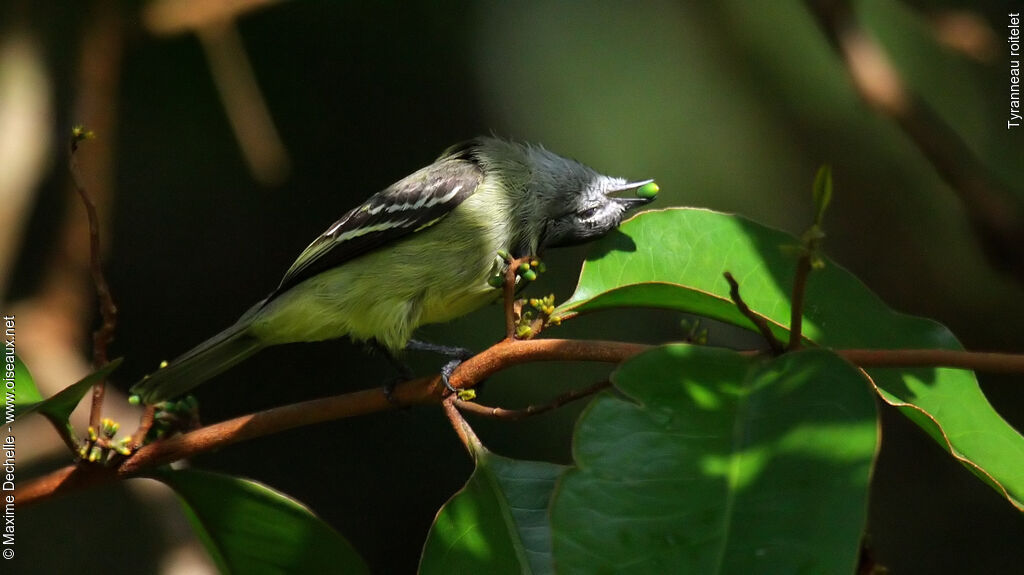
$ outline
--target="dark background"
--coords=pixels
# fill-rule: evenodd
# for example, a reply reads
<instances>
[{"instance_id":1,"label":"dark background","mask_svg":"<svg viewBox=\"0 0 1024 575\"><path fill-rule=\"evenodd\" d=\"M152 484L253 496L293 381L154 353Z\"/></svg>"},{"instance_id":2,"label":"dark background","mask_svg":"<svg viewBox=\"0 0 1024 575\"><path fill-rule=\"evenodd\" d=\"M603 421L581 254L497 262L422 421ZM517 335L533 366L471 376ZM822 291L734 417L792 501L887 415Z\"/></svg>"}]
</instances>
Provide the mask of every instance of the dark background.
<instances>
[{"instance_id":1,"label":"dark background","mask_svg":"<svg viewBox=\"0 0 1024 575\"><path fill-rule=\"evenodd\" d=\"M816 168L827 161L834 166L836 193L827 222L826 251L896 309L936 319L951 328L969 349L1024 351L1024 306L1019 285L989 268L955 196L901 131L859 102L834 54L799 1L716 3L395 3L291 2L246 14L236 22L257 79L292 164L286 180L267 186L253 180L232 133L202 48L193 34L155 37L142 27L137 3L120 4L125 29L113 144L116 162L107 272L121 315L112 355L126 358L114 380L123 390L148 371L228 325L273 287L301 249L345 210L431 160L449 144L487 132L537 143L615 176L658 179L662 192L655 206L688 205L737 212L798 235L811 220L810 185ZM345 535L379 573L412 572L435 511L467 478L472 465L439 409L418 408L318 425L236 445L195 459L193 466L256 478L304 502ZM1009 573L1018 567L1024 526L1019 513L890 407L882 407L884 439L872 489L869 534L879 561L898 573ZM980 157L1020 193L1022 133L1007 131L1006 14L1013 6L1004 2L876 2L858 3L913 87L951 123ZM42 572L152 573L161 542L179 537L158 519L163 510L144 506L119 487L76 494L19 512L19 560ZM198 390L204 420L212 422L255 410L378 384L391 375L387 362L346 341L273 347ZM79 95L74 72L87 8L47 2L13 3L5 13L38 35L54 80L56 142L75 121L72 104ZM8 299L32 294L64 212L68 184L64 153L55 145L52 166L39 191ZM521 422L474 421L485 444L503 455L568 463L572 425L581 405ZM489 381L481 399L489 405L522 406L598 380L608 372L600 366L548 365L511 371ZM660 311L582 318L558 335L660 341L681 338L680 318ZM981 63L935 43L934 17L968 7L996 33L993 57ZM423 328L421 338L480 349L502 336L501 311L495 305L450 324ZM998 410L1018 429L1024 427L1024 385L1020 376L981 376L982 387ZM530 293L569 297L584 249L568 249L548 256L549 274ZM713 343L750 345L732 329L711 326ZM436 357L411 355L412 366L422 375L438 369ZM108 530L81 529L83 518L106 517ZM97 551L116 538L118 552Z\"/></svg>"}]
</instances>

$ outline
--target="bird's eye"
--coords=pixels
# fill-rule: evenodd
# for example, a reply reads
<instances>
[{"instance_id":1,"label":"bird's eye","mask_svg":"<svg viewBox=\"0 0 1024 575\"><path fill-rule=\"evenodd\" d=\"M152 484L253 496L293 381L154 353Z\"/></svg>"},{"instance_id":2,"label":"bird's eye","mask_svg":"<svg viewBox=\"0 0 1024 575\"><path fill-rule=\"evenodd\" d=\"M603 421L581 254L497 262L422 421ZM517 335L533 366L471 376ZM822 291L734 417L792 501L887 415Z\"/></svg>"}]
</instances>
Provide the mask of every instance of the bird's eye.
<instances>
[{"instance_id":1,"label":"bird's eye","mask_svg":"<svg viewBox=\"0 0 1024 575\"><path fill-rule=\"evenodd\" d=\"M586 209L578 213L579 219L586 220L590 219L598 214L602 206L599 205Z\"/></svg>"}]
</instances>

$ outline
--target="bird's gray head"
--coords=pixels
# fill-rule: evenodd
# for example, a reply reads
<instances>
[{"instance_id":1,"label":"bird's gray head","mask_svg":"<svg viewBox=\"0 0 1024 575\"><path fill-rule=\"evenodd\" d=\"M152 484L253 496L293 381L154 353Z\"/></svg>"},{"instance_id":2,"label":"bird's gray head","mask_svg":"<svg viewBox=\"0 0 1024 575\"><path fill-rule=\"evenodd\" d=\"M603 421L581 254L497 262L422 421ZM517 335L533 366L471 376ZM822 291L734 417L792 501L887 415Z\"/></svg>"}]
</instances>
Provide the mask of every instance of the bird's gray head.
<instances>
[{"instance_id":1,"label":"bird's gray head","mask_svg":"<svg viewBox=\"0 0 1024 575\"><path fill-rule=\"evenodd\" d=\"M592 241L606 234L619 225L628 210L653 202L658 187L650 180L631 182L621 178L605 176L578 162L558 156L540 148L530 148L529 153L532 170L531 187L539 202L545 225L540 236L539 249L572 245ZM621 194L632 194L636 197L625 197Z\"/></svg>"}]
</instances>

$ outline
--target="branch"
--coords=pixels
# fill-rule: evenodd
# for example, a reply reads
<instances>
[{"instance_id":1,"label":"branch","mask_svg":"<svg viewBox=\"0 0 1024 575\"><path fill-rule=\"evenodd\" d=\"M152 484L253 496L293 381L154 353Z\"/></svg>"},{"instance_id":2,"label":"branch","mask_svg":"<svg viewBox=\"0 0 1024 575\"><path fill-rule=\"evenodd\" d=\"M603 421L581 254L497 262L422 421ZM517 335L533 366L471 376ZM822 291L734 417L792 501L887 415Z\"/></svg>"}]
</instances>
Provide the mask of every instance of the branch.
<instances>
[{"instance_id":1,"label":"branch","mask_svg":"<svg viewBox=\"0 0 1024 575\"><path fill-rule=\"evenodd\" d=\"M381 389L376 388L288 405L236 418L146 445L116 467L104 468L89 465L69 466L34 480L17 489L15 495L18 506L28 505L61 494L92 485L141 475L147 469L227 446L242 441L276 433L297 427L419 404L439 404L446 391L438 375L397 384L390 399ZM592 361L618 363L650 347L646 345L604 341L532 340L528 341L503 341L462 363L451 376L450 383L457 388L468 388L509 366L532 361Z\"/></svg>"},{"instance_id":2,"label":"branch","mask_svg":"<svg viewBox=\"0 0 1024 575\"><path fill-rule=\"evenodd\" d=\"M842 0L807 0L808 9L817 19L832 46L839 54L860 97L879 113L896 123L931 164L939 175L956 193L968 212L973 228L991 264L1024 285L1024 207L1014 196L990 171L947 123L907 86L881 46L859 23L850 5Z\"/></svg>"},{"instance_id":3,"label":"branch","mask_svg":"<svg viewBox=\"0 0 1024 575\"><path fill-rule=\"evenodd\" d=\"M784 347L782 343L773 333L764 318L751 310L739 293L739 285L730 272L724 272L724 276L730 286L730 297L738 309L745 317L751 321L766 341L771 349L773 355L779 355L784 352Z\"/></svg>"},{"instance_id":4,"label":"branch","mask_svg":"<svg viewBox=\"0 0 1024 575\"><path fill-rule=\"evenodd\" d=\"M28 481L15 491L16 505L20 507L88 486L143 475L147 469L224 447L239 442L302 426L360 415L391 410L404 406L442 403L446 391L438 375L397 384L390 400L381 389L376 388L279 407L229 420L147 445L116 467L106 468L90 465L68 466L45 476ZM622 342L562 340L502 341L461 364L452 375L450 382L456 388L471 387L496 372L513 365L534 361L590 361L618 363L655 346ZM949 367L992 372L1024 373L1024 355L924 349L920 350L837 350L836 354L861 367ZM757 351L746 351L743 355L755 355Z\"/></svg>"},{"instance_id":5,"label":"branch","mask_svg":"<svg viewBox=\"0 0 1024 575\"><path fill-rule=\"evenodd\" d=\"M791 302L790 334L786 350L791 351L799 349L802 344L802 324L805 292L807 279L812 268L810 253L805 252L799 257L795 274Z\"/></svg>"},{"instance_id":6,"label":"branch","mask_svg":"<svg viewBox=\"0 0 1024 575\"><path fill-rule=\"evenodd\" d=\"M555 409L573 401L587 397L612 386L611 382L606 380L582 389L570 391L557 397L550 402L539 406L531 405L526 408L513 410L496 407L490 407L478 403L456 400L454 404L462 411L486 417L507 420L519 420L527 417L544 413Z\"/></svg>"},{"instance_id":7,"label":"branch","mask_svg":"<svg viewBox=\"0 0 1024 575\"><path fill-rule=\"evenodd\" d=\"M1019 354L933 349L846 349L835 352L851 363L861 368L888 367L905 367L956 368L989 373L1024 373L1024 354Z\"/></svg>"},{"instance_id":8,"label":"branch","mask_svg":"<svg viewBox=\"0 0 1024 575\"><path fill-rule=\"evenodd\" d=\"M80 197L87 213L89 232L90 262L90 271L99 301L102 324L93 334L93 367L98 370L108 363L107 347L113 339L116 327L117 309L113 301L109 287L102 269L99 222L96 206L82 184L77 163L77 152L79 142L91 136L89 132L82 132L79 127L73 131L70 147L69 169L75 189ZM97 430L100 425L106 380L97 381L93 388L90 416L90 427Z\"/></svg>"}]
</instances>

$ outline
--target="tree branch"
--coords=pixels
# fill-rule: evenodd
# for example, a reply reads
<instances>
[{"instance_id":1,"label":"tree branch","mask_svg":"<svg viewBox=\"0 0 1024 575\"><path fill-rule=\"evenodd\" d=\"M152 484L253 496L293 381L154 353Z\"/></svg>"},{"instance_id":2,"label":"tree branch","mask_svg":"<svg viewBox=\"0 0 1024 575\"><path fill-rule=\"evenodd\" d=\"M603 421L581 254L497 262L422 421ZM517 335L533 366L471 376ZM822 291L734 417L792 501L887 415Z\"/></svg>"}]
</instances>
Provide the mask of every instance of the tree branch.
<instances>
[{"instance_id":1,"label":"tree branch","mask_svg":"<svg viewBox=\"0 0 1024 575\"><path fill-rule=\"evenodd\" d=\"M76 154L79 142L87 136L77 130L71 136L69 168L74 186L86 210L88 221L90 257L90 271L99 301L102 324L93 334L93 367L98 370L109 362L107 349L115 334L117 310L102 268L99 222L96 206L83 186L80 177ZM97 381L93 388L89 424L94 430L99 428L102 412L106 380Z\"/></svg>"},{"instance_id":2,"label":"tree branch","mask_svg":"<svg viewBox=\"0 0 1024 575\"><path fill-rule=\"evenodd\" d=\"M390 401L381 388L375 388L283 406L236 418L146 445L115 467L105 468L93 465L72 465L24 483L15 492L16 506L21 507L92 485L143 475L147 469L251 439L302 426L413 405L442 403L446 391L438 375L397 384ZM452 375L450 382L455 388L468 388L509 366L534 361L590 361L618 363L655 346L623 342L545 339L502 341L461 364ZM1024 373L1024 355L970 352L953 350L880 350L852 349L835 352L860 367L949 367L992 372ZM747 351L744 355L756 355L756 351Z\"/></svg>"},{"instance_id":3,"label":"tree branch","mask_svg":"<svg viewBox=\"0 0 1024 575\"><path fill-rule=\"evenodd\" d=\"M752 311L742 298L739 291L739 285L730 272L724 272L724 276L730 286L730 296L733 302L744 317L750 320L768 344L772 351L773 355L780 355L785 349L783 344L774 334L771 330L765 318Z\"/></svg>"},{"instance_id":4,"label":"tree branch","mask_svg":"<svg viewBox=\"0 0 1024 575\"><path fill-rule=\"evenodd\" d=\"M582 389L572 390L557 397L547 404L539 405L531 405L522 409L506 409L498 407L490 407L474 402L469 402L457 400L453 404L462 411L486 417L507 420L518 420L528 417L548 412L573 401L593 395L612 386L611 382L606 380Z\"/></svg>"}]
</instances>

